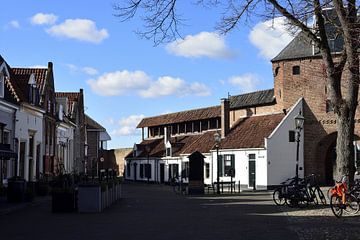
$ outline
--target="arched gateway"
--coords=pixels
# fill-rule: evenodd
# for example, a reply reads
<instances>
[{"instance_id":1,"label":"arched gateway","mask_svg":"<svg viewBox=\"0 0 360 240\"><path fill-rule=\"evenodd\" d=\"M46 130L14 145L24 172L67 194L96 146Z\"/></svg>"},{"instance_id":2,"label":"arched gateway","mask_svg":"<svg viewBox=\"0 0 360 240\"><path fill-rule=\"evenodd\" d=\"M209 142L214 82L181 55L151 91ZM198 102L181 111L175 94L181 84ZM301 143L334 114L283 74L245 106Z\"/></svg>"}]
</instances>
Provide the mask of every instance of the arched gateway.
<instances>
[{"instance_id":1,"label":"arched gateway","mask_svg":"<svg viewBox=\"0 0 360 240\"><path fill-rule=\"evenodd\" d=\"M337 132L334 132L327 135L320 140L317 146L317 158L319 161L319 169L322 174L319 174L322 176L322 180L325 184L330 185L334 184L334 172L336 168L336 146ZM354 160L356 167L360 167L360 137L355 134L354 147Z\"/></svg>"}]
</instances>

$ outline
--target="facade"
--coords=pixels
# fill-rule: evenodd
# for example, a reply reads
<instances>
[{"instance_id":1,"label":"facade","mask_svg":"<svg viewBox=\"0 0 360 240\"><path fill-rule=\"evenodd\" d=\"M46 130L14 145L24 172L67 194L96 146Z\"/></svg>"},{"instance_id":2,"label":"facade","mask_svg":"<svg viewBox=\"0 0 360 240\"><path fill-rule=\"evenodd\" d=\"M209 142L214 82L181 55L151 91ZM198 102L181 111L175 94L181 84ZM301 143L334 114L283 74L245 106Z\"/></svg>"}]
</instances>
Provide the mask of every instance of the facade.
<instances>
[{"instance_id":1,"label":"facade","mask_svg":"<svg viewBox=\"0 0 360 240\"><path fill-rule=\"evenodd\" d=\"M303 99L299 99L289 110L285 115L283 111L276 112L274 106L274 98L270 89L249 94L234 96L222 100L220 106L162 115L143 119L137 126L147 130L148 134L140 144L135 144L132 152L126 157L125 178L134 181L148 181L161 183L170 182L173 177L178 178L184 183L188 183L189 169L189 156L195 152L200 152L204 157L204 184L211 185L217 182L217 172L219 172L219 182L228 182L233 181L242 188L249 188L264 189L276 185L295 174L296 158L296 144L288 141L289 131L294 129L294 117L303 111ZM299 166L303 167L303 149L300 143ZM219 133L221 138L218 150L214 139L215 133ZM303 176L303 171L299 171L299 176Z\"/></svg>"},{"instance_id":2,"label":"facade","mask_svg":"<svg viewBox=\"0 0 360 240\"><path fill-rule=\"evenodd\" d=\"M327 82L325 66L318 51L309 42L305 41L301 32L297 37L284 48L272 61L272 66L274 77L274 94L279 109L286 109L290 106L300 97L304 97L304 118L305 116L304 135L305 148L304 155L304 166L305 174L309 174L313 173L320 176L321 182L329 184L333 182L333 169L335 169L336 151L335 149L337 133L335 116L331 108L327 93ZM357 110L355 117L355 132L356 138L354 139L355 163L359 166L359 146L358 142L360 134L360 114ZM333 53L341 51L341 44L334 43ZM346 77L346 71L344 74L344 82Z\"/></svg>"},{"instance_id":3,"label":"facade","mask_svg":"<svg viewBox=\"0 0 360 240\"><path fill-rule=\"evenodd\" d=\"M17 155L15 151L15 133L16 119L15 117L19 107L15 98L11 93L10 76L10 71L9 67L3 58L0 55L0 188L3 183L3 179L16 175L16 167Z\"/></svg>"},{"instance_id":4,"label":"facade","mask_svg":"<svg viewBox=\"0 0 360 240\"><path fill-rule=\"evenodd\" d=\"M74 160L74 135L76 124L71 121L68 117L68 97L61 97L63 98L56 97L57 109L58 116L56 132L57 139L56 142L56 157L58 165L56 166L55 173L71 173L75 171Z\"/></svg>"},{"instance_id":5,"label":"facade","mask_svg":"<svg viewBox=\"0 0 360 240\"><path fill-rule=\"evenodd\" d=\"M54 84L53 65L50 61L47 68L12 68L12 71L15 76L19 76L21 78L24 76L32 76L31 84L32 84L34 89L38 90L35 96L31 95L35 102L39 102L40 107L46 112L43 114L42 129L43 134L38 134L42 137L43 149L43 156L39 164L44 174L52 175L55 174L55 170L57 163L55 158L56 146L56 104ZM22 153L27 151L26 142L20 142L20 152ZM41 150L37 147L41 148L37 141L36 146L36 152L41 152ZM31 140L31 136L29 141L35 142L35 140ZM30 152L33 147L29 147ZM30 98L30 91L29 96Z\"/></svg>"},{"instance_id":6,"label":"facade","mask_svg":"<svg viewBox=\"0 0 360 240\"><path fill-rule=\"evenodd\" d=\"M98 176L99 171L105 171L105 169L117 170L115 157L108 153L107 148L107 141L111 140L111 138L104 127L87 115L85 115L85 122L87 134L87 154L85 166L85 170L86 169L85 173L91 176Z\"/></svg>"},{"instance_id":7,"label":"facade","mask_svg":"<svg viewBox=\"0 0 360 240\"><path fill-rule=\"evenodd\" d=\"M17 176L22 177L28 181L35 181L43 171L43 164L42 159L44 150L43 141L43 121L45 112L40 105L40 96L39 89L35 81L36 75L35 73L17 74L11 70L12 74L10 80L12 87L13 94L16 98L20 106L18 111L16 113L16 123L15 130L16 140L18 144L17 149L18 158L17 167Z\"/></svg>"},{"instance_id":8,"label":"facade","mask_svg":"<svg viewBox=\"0 0 360 240\"><path fill-rule=\"evenodd\" d=\"M56 92L56 98L58 103L63 106L62 110L64 113L63 117L68 120L65 120L72 123L70 124L75 124L74 128L73 137L73 166L68 170L72 169L72 171L79 173L85 173L85 164L86 144L87 146L86 137L85 115L84 110L84 98L83 89L80 89L79 92Z\"/></svg>"}]
</instances>

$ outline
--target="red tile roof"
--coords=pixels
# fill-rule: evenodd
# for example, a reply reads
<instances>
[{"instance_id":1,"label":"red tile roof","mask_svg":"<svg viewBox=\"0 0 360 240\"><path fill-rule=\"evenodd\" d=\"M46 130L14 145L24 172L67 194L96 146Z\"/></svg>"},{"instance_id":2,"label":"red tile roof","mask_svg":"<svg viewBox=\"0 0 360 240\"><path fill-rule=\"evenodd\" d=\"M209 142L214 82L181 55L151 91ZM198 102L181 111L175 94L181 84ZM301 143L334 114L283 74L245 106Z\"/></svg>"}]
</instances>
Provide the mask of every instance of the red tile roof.
<instances>
[{"instance_id":1,"label":"red tile roof","mask_svg":"<svg viewBox=\"0 0 360 240\"><path fill-rule=\"evenodd\" d=\"M278 125L284 117L284 114L271 114L273 115L254 116L240 119L236 124L230 131L226 138L221 141L220 146L221 149L230 149L253 148L264 148L264 138L268 137L272 132Z\"/></svg>"},{"instance_id":2,"label":"red tile roof","mask_svg":"<svg viewBox=\"0 0 360 240\"><path fill-rule=\"evenodd\" d=\"M23 75L30 76L33 72L35 75L35 79L37 86L40 90L40 93L42 93L46 83L48 68L11 68L12 72L16 75Z\"/></svg>"},{"instance_id":3,"label":"red tile roof","mask_svg":"<svg viewBox=\"0 0 360 240\"><path fill-rule=\"evenodd\" d=\"M232 149L255 148L264 148L264 138L268 137L281 121L284 117L284 114L273 114L271 115L255 116L239 119L239 120L230 131L226 138L221 140L220 149ZM181 154L190 154L196 151L203 153L208 153L213 150L215 145L214 138L215 131L206 131L200 134L181 135L176 137L171 137L170 142L172 146L172 156L175 157ZM165 147L164 138L158 138L154 139L147 139L136 145L140 153L139 158L147 158L146 145L150 146L150 150L149 157L159 157L157 158L165 157ZM126 158L132 158L133 154L132 151Z\"/></svg>"},{"instance_id":4,"label":"red tile roof","mask_svg":"<svg viewBox=\"0 0 360 240\"><path fill-rule=\"evenodd\" d=\"M77 103L79 100L80 94L81 96L80 92L56 92L55 94L57 98L67 98L68 100L68 104L67 109L68 107L68 112L69 114L73 113L74 109L73 110L74 106L75 108L74 103Z\"/></svg>"},{"instance_id":5,"label":"red tile roof","mask_svg":"<svg viewBox=\"0 0 360 240\"><path fill-rule=\"evenodd\" d=\"M169 124L185 122L189 121L202 120L207 119L216 118L221 116L221 110L220 106L213 106L215 107L211 107L191 110L167 114L151 117L145 118L138 124L137 128L157 126Z\"/></svg>"}]
</instances>

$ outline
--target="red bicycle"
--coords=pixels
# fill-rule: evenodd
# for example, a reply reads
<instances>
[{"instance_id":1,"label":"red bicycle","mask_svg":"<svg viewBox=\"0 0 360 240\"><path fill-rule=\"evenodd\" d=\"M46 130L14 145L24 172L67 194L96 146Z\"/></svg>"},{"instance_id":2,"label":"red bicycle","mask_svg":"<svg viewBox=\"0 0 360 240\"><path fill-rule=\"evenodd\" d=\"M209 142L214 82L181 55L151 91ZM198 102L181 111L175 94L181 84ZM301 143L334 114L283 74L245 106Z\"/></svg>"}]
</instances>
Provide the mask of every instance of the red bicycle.
<instances>
[{"instance_id":1,"label":"red bicycle","mask_svg":"<svg viewBox=\"0 0 360 240\"><path fill-rule=\"evenodd\" d=\"M330 206L333 213L337 218L341 217L344 211L350 214L354 214L358 213L359 209L359 204L356 197L351 193L349 192L348 187L347 180L346 182L347 177L345 175L340 182L336 182L335 186L329 190L330 196L331 194L330 201Z\"/></svg>"}]
</instances>

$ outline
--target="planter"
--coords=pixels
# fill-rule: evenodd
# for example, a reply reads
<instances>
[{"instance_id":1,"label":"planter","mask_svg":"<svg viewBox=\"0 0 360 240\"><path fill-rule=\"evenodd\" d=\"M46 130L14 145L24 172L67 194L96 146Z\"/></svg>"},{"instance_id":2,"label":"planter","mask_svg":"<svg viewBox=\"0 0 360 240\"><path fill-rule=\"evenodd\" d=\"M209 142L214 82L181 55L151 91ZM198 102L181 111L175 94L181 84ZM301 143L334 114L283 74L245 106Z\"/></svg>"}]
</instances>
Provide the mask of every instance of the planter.
<instances>
[{"instance_id":1,"label":"planter","mask_svg":"<svg viewBox=\"0 0 360 240\"><path fill-rule=\"evenodd\" d=\"M14 203L17 202L22 202L25 200L26 186L26 181L23 179L18 178L16 179L9 179L8 181L7 198L8 202Z\"/></svg>"},{"instance_id":2,"label":"planter","mask_svg":"<svg viewBox=\"0 0 360 240\"><path fill-rule=\"evenodd\" d=\"M49 184L46 182L36 182L36 194L39 196L45 196L49 194Z\"/></svg>"},{"instance_id":3,"label":"planter","mask_svg":"<svg viewBox=\"0 0 360 240\"><path fill-rule=\"evenodd\" d=\"M56 190L52 192L52 212L56 213L67 212L74 212L76 209L77 204L76 203L76 194L74 190Z\"/></svg>"},{"instance_id":4,"label":"planter","mask_svg":"<svg viewBox=\"0 0 360 240\"><path fill-rule=\"evenodd\" d=\"M101 187L98 185L79 185L78 190L78 211L81 212L101 212L102 210L102 196Z\"/></svg>"}]
</instances>

